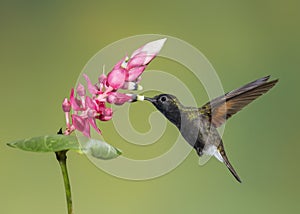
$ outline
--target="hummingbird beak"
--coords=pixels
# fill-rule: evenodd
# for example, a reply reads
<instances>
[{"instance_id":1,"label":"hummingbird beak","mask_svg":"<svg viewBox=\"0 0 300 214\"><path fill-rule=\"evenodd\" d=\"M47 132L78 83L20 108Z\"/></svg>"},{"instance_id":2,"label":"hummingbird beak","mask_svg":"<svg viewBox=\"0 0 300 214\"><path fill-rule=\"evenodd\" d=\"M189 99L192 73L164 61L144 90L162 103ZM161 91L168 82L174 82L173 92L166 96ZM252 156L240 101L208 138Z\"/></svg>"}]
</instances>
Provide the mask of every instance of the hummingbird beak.
<instances>
[{"instance_id":1,"label":"hummingbird beak","mask_svg":"<svg viewBox=\"0 0 300 214\"><path fill-rule=\"evenodd\" d=\"M144 97L144 100L146 100L152 103L154 103L156 100L154 98Z\"/></svg>"}]
</instances>

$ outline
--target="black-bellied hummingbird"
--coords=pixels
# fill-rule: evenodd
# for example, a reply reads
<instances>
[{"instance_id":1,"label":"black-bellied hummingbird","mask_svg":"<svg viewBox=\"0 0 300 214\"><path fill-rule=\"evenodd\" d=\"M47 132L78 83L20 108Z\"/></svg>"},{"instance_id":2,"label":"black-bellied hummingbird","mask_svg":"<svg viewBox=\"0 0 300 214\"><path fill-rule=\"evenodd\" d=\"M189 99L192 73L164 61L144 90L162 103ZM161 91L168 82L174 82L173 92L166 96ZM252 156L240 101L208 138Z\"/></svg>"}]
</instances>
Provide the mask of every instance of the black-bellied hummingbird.
<instances>
[{"instance_id":1,"label":"black-bellied hummingbird","mask_svg":"<svg viewBox=\"0 0 300 214\"><path fill-rule=\"evenodd\" d=\"M152 98L146 97L144 99L151 102L164 116L178 128L183 137L196 151L200 157L204 154L217 157L215 158L224 163L236 179L240 182L242 181L227 158L221 136L219 134L217 128L224 124L226 120L239 111L248 104L271 89L278 81L278 79L272 81L268 81L270 76L267 76L254 81L214 99L203 106L199 108L195 107L185 107L174 95L168 94L161 94Z\"/></svg>"}]
</instances>

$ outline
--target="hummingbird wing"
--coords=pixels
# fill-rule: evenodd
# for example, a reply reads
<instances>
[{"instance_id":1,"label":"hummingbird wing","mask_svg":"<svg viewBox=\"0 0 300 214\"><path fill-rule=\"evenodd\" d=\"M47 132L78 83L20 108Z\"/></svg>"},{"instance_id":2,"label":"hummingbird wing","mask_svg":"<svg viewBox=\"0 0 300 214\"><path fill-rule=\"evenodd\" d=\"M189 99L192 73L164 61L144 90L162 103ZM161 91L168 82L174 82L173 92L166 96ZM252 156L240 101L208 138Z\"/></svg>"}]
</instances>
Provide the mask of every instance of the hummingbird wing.
<instances>
[{"instance_id":1,"label":"hummingbird wing","mask_svg":"<svg viewBox=\"0 0 300 214\"><path fill-rule=\"evenodd\" d=\"M229 92L222 96L218 97L207 103L199 109L200 113L208 116L211 120L215 127L218 127L225 123L226 120L239 111L244 107L257 98L271 89L278 81L278 79L268 82L270 75L265 77L261 78L247 84L239 88Z\"/></svg>"}]
</instances>

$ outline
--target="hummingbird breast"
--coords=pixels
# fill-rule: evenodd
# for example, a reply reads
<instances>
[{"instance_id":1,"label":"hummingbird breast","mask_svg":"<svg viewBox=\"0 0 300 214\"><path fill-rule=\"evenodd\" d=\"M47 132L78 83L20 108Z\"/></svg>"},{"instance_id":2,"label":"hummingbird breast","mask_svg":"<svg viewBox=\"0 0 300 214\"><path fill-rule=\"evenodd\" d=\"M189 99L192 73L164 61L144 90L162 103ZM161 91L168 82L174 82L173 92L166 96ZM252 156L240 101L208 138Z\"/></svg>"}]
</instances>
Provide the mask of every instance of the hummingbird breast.
<instances>
[{"instance_id":1,"label":"hummingbird breast","mask_svg":"<svg viewBox=\"0 0 300 214\"><path fill-rule=\"evenodd\" d=\"M213 145L217 146L221 143L221 139L217 130L211 123L209 119L204 115L200 114L198 110L196 109L192 111L183 111L181 114L181 124L179 130L184 138L197 152L200 157L206 149L207 150L211 145Z\"/></svg>"}]
</instances>

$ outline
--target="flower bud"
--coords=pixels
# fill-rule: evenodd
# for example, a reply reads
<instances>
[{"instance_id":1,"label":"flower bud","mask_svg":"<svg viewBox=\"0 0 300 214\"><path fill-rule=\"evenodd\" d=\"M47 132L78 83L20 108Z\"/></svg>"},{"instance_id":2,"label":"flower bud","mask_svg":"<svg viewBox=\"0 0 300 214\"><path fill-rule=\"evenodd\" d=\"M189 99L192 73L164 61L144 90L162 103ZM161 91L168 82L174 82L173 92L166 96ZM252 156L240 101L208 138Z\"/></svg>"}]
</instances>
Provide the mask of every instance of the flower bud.
<instances>
[{"instance_id":1,"label":"flower bud","mask_svg":"<svg viewBox=\"0 0 300 214\"><path fill-rule=\"evenodd\" d=\"M141 52L142 53L139 53L131 58L128 62L127 68L129 69L142 66L144 65L144 62L146 58L147 57L145 53Z\"/></svg>"},{"instance_id":2,"label":"flower bud","mask_svg":"<svg viewBox=\"0 0 300 214\"><path fill-rule=\"evenodd\" d=\"M111 108L105 108L103 112L103 115L106 116L112 116L113 112Z\"/></svg>"},{"instance_id":3,"label":"flower bud","mask_svg":"<svg viewBox=\"0 0 300 214\"><path fill-rule=\"evenodd\" d=\"M132 97L126 94L116 92L113 92L109 93L109 94L107 98L107 102L113 104L117 105L121 105L132 100Z\"/></svg>"},{"instance_id":4,"label":"flower bud","mask_svg":"<svg viewBox=\"0 0 300 214\"><path fill-rule=\"evenodd\" d=\"M82 97L85 96L86 92L84 86L80 83L79 83L76 91L78 95L78 96Z\"/></svg>"},{"instance_id":5,"label":"flower bud","mask_svg":"<svg viewBox=\"0 0 300 214\"><path fill-rule=\"evenodd\" d=\"M101 83L104 84L106 83L107 77L105 74L101 74L98 78L98 81L101 85Z\"/></svg>"},{"instance_id":6,"label":"flower bud","mask_svg":"<svg viewBox=\"0 0 300 214\"><path fill-rule=\"evenodd\" d=\"M162 39L150 42L133 52L132 56L131 54L131 59L135 59L135 56L143 56L142 58L143 60L142 65L146 65L150 63L156 56L160 51L167 39L165 38L163 39ZM130 65L130 62L129 63Z\"/></svg>"},{"instance_id":7,"label":"flower bud","mask_svg":"<svg viewBox=\"0 0 300 214\"><path fill-rule=\"evenodd\" d=\"M107 85L111 87L115 90L119 89L120 88L124 85L126 77L126 73L127 73L125 69L121 68L117 69L114 69L108 74L107 79Z\"/></svg>"},{"instance_id":8,"label":"flower bud","mask_svg":"<svg viewBox=\"0 0 300 214\"><path fill-rule=\"evenodd\" d=\"M106 121L111 120L112 116L110 116L100 115L98 119L102 121Z\"/></svg>"},{"instance_id":9,"label":"flower bud","mask_svg":"<svg viewBox=\"0 0 300 214\"><path fill-rule=\"evenodd\" d=\"M141 67L136 67L131 69L128 71L128 75L126 79L126 81L132 81L136 82L137 78L140 77L140 76L143 72L145 70L146 66L139 66Z\"/></svg>"},{"instance_id":10,"label":"flower bud","mask_svg":"<svg viewBox=\"0 0 300 214\"><path fill-rule=\"evenodd\" d=\"M69 100L66 98L65 98L62 104L62 108L64 112L70 112L71 108L71 104Z\"/></svg>"}]
</instances>

